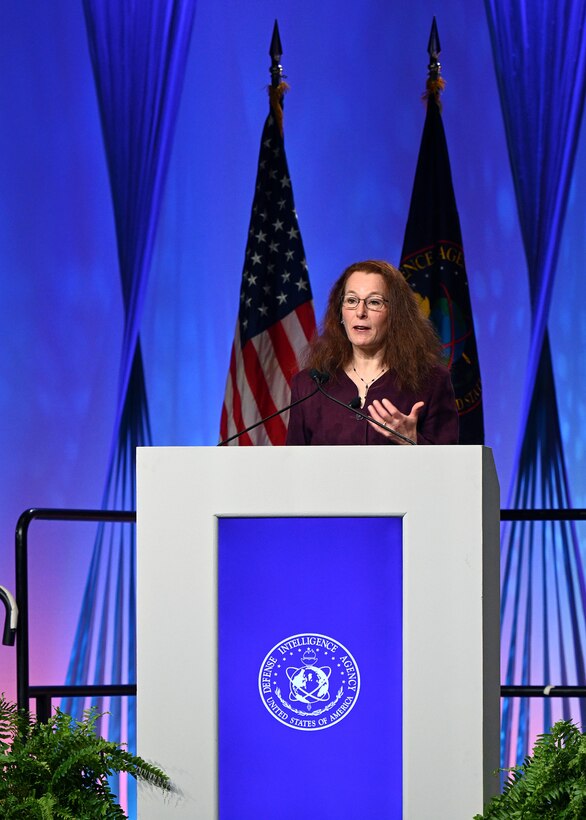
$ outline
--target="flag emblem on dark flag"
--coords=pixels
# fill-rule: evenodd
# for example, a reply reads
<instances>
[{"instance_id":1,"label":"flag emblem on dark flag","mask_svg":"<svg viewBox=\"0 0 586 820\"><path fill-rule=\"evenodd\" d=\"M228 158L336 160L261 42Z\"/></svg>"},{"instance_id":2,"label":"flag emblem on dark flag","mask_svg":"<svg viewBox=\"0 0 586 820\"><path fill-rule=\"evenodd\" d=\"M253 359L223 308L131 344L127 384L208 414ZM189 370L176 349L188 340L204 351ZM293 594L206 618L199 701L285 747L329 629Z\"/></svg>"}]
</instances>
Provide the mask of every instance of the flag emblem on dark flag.
<instances>
[{"instance_id":1,"label":"flag emblem on dark flag","mask_svg":"<svg viewBox=\"0 0 586 820\"><path fill-rule=\"evenodd\" d=\"M221 441L272 414L290 402L290 378L299 370L299 357L315 333L316 325L306 260L295 208L282 131L282 99L286 86L282 83L270 89L271 106L262 134L255 193L252 209L241 284L239 313L231 355L220 428ZM274 418L235 440L234 445L279 445L285 443L288 413Z\"/></svg>"},{"instance_id":2,"label":"flag emblem on dark flag","mask_svg":"<svg viewBox=\"0 0 586 820\"><path fill-rule=\"evenodd\" d=\"M442 343L445 363L450 369L459 415L461 444L484 444L484 430L481 379L459 219L453 188L449 158L440 108L439 95L443 85L437 61L437 51L431 53L430 78L427 84L427 111L420 148L400 264L401 269L418 298L422 310L435 326ZM438 68L433 77L434 56Z\"/></svg>"}]
</instances>

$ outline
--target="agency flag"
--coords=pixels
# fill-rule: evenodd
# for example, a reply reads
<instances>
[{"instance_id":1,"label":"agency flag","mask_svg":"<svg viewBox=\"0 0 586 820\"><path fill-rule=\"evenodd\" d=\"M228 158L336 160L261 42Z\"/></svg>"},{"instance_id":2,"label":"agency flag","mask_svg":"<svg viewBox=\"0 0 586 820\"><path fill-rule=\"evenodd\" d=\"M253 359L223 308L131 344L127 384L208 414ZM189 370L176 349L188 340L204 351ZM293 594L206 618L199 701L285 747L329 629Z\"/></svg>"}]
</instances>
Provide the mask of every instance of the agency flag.
<instances>
[{"instance_id":1,"label":"agency flag","mask_svg":"<svg viewBox=\"0 0 586 820\"><path fill-rule=\"evenodd\" d=\"M419 299L422 310L433 322L442 341L445 363L450 370L459 414L461 444L484 444L484 430L481 379L459 219L453 187L450 164L439 99L445 82L439 75L438 49L431 51L430 75L427 84L427 109L400 263L401 270Z\"/></svg>"},{"instance_id":2,"label":"agency flag","mask_svg":"<svg viewBox=\"0 0 586 820\"><path fill-rule=\"evenodd\" d=\"M287 405L290 400L290 379L299 370L301 354L314 334L316 325L307 265L297 217L283 139L283 95L287 87L283 82L269 89L270 109L262 134L257 175L240 291L240 303L221 417L220 440L224 440ZM288 418L285 412L230 443L240 445L279 445L285 442Z\"/></svg>"}]
</instances>

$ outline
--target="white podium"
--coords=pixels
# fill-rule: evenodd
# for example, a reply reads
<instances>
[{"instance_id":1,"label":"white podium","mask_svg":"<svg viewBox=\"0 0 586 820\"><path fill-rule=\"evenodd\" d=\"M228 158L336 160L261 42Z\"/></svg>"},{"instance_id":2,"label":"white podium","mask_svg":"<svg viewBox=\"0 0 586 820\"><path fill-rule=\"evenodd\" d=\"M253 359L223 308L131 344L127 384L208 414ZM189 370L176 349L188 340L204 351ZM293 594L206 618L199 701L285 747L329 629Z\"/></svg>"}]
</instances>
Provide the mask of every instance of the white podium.
<instances>
[{"instance_id":1,"label":"white podium","mask_svg":"<svg viewBox=\"0 0 586 820\"><path fill-rule=\"evenodd\" d=\"M469 820L498 789L499 735L499 491L491 450L481 447L140 448L137 455L137 665L138 753L167 770L179 790L176 797L166 798L139 786L139 819L284 820L305 817L349 819Z\"/></svg>"}]
</instances>

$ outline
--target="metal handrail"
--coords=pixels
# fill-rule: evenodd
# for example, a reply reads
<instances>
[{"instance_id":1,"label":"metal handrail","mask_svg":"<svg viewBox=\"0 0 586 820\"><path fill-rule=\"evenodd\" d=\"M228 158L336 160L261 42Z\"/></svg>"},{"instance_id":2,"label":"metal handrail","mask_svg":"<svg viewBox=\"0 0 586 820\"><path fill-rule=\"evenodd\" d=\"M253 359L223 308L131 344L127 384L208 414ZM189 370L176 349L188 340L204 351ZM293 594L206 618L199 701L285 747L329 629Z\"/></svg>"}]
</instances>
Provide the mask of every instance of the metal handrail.
<instances>
[{"instance_id":1,"label":"metal handrail","mask_svg":"<svg viewBox=\"0 0 586 820\"><path fill-rule=\"evenodd\" d=\"M509 509L500 509L500 515L501 521L557 521L586 520L586 508L558 509Z\"/></svg>"},{"instance_id":2,"label":"metal handrail","mask_svg":"<svg viewBox=\"0 0 586 820\"><path fill-rule=\"evenodd\" d=\"M30 508L22 513L17 522L15 540L16 599L19 611L19 619L16 644L17 698L18 708L28 710L32 687L30 687L29 654L28 593L28 530L31 523L36 520L136 523L136 512L86 509L46 508ZM83 696L88 687L84 686L80 687L70 686L67 693L72 696ZM106 686L107 692L98 692L92 687L94 694L114 694L119 685ZM48 691L54 687L34 687L38 701L41 691ZM136 684L129 684L135 689L132 694L136 694ZM45 707L41 706L41 711L46 712Z\"/></svg>"},{"instance_id":3,"label":"metal handrail","mask_svg":"<svg viewBox=\"0 0 586 820\"><path fill-rule=\"evenodd\" d=\"M586 685L553 685L549 684L537 685L507 684L500 687L501 697L545 697L550 698L567 697L586 698ZM586 520L586 508L581 508L567 509L501 509L500 514L501 521L572 521Z\"/></svg>"},{"instance_id":4,"label":"metal handrail","mask_svg":"<svg viewBox=\"0 0 586 820\"><path fill-rule=\"evenodd\" d=\"M16 527L16 598L19 615L16 644L17 654L17 703L19 708L29 709L29 698L35 697L37 701L37 713L41 719L49 719L51 702L52 697L75 696L109 695L136 696L136 684L89 685L71 686L30 686L29 675L28 579L28 529L33 520L113 522L136 523L136 511L53 508L30 508L21 514ZM586 685L506 685L501 687L501 697L586 697ZM500 509L500 521L561 521L586 520L586 508L560 510L538 509Z\"/></svg>"}]
</instances>

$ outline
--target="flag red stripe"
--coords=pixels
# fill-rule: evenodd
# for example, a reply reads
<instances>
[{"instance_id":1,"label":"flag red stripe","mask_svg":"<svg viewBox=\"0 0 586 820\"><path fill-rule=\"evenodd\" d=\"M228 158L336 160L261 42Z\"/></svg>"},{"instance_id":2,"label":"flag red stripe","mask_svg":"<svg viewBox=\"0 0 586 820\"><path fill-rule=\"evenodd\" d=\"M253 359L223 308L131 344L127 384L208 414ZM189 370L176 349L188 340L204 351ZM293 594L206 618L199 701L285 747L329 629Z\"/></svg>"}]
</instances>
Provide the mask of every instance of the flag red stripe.
<instances>
[{"instance_id":1,"label":"flag red stripe","mask_svg":"<svg viewBox=\"0 0 586 820\"><path fill-rule=\"evenodd\" d=\"M282 322L278 322L268 328L268 333L273 345L275 355L287 382L289 384L292 376L297 371L297 357L286 332Z\"/></svg>"},{"instance_id":2,"label":"flag red stripe","mask_svg":"<svg viewBox=\"0 0 586 820\"><path fill-rule=\"evenodd\" d=\"M226 404L226 402L224 402L221 413L220 432L220 440L223 440L229 436L227 436L228 418L228 414Z\"/></svg>"},{"instance_id":3,"label":"flag red stripe","mask_svg":"<svg viewBox=\"0 0 586 820\"><path fill-rule=\"evenodd\" d=\"M230 364L229 377L231 381L233 394L232 399L232 414L234 422L234 433L245 429L246 425L243 418L241 397L237 382L238 367L236 361L236 345L239 345L239 336L237 331L236 339L232 348ZM252 446L253 442L249 435L245 433L237 440L240 446Z\"/></svg>"},{"instance_id":4,"label":"flag red stripe","mask_svg":"<svg viewBox=\"0 0 586 820\"><path fill-rule=\"evenodd\" d=\"M229 434L229 424L233 417L232 400L233 402L233 388L232 363L234 356L234 346L233 344L230 356L230 360L226 382L224 401L222 408L220 427L220 440L227 438Z\"/></svg>"},{"instance_id":5,"label":"flag red stripe","mask_svg":"<svg viewBox=\"0 0 586 820\"><path fill-rule=\"evenodd\" d=\"M266 380L264 371L257 353L252 341L248 341L241 350L246 377L252 392L256 398L261 418L276 412L277 408L273 401L269 386ZM277 417L264 424L272 444L284 444L286 436L286 427L281 417Z\"/></svg>"},{"instance_id":6,"label":"flag red stripe","mask_svg":"<svg viewBox=\"0 0 586 820\"><path fill-rule=\"evenodd\" d=\"M295 312L303 329L307 341L310 342L315 334L316 328L315 315L312 301L307 301L296 308Z\"/></svg>"}]
</instances>

